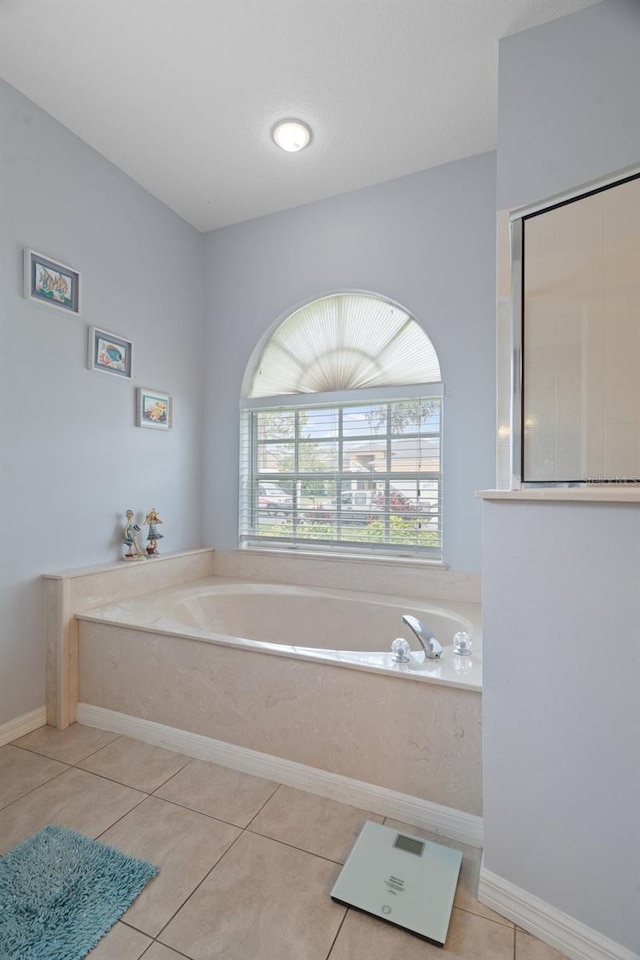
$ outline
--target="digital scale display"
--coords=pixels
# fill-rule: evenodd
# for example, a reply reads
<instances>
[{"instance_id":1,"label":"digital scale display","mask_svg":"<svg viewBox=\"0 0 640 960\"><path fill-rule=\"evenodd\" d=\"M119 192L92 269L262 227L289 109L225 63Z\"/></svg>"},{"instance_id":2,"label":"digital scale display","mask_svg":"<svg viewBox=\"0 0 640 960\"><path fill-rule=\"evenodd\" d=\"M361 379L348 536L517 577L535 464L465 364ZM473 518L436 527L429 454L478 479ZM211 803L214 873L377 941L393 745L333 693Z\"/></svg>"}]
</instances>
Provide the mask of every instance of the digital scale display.
<instances>
[{"instance_id":1,"label":"digital scale display","mask_svg":"<svg viewBox=\"0 0 640 960\"><path fill-rule=\"evenodd\" d=\"M398 834L393 845L394 847L416 855L421 856L425 848L425 843L409 836Z\"/></svg>"},{"instance_id":2,"label":"digital scale display","mask_svg":"<svg viewBox=\"0 0 640 960\"><path fill-rule=\"evenodd\" d=\"M461 851L392 830L375 822L366 821L331 892L332 899L345 905L359 909L440 945L444 945L448 929L462 858Z\"/></svg>"}]
</instances>

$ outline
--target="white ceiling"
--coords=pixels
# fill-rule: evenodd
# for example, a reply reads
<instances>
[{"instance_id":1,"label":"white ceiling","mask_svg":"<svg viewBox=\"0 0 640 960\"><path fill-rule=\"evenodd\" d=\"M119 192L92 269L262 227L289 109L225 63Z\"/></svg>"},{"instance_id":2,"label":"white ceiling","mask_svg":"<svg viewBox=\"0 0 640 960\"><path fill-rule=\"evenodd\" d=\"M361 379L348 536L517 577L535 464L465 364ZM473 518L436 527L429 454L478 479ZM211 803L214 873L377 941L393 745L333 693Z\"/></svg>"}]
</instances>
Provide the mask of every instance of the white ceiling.
<instances>
[{"instance_id":1,"label":"white ceiling","mask_svg":"<svg viewBox=\"0 0 640 960\"><path fill-rule=\"evenodd\" d=\"M0 75L202 232L374 184L496 147L498 39L582 9L597 0L0 0ZM300 116L312 126L314 140L299 154L284 154L269 138L275 120Z\"/></svg>"}]
</instances>

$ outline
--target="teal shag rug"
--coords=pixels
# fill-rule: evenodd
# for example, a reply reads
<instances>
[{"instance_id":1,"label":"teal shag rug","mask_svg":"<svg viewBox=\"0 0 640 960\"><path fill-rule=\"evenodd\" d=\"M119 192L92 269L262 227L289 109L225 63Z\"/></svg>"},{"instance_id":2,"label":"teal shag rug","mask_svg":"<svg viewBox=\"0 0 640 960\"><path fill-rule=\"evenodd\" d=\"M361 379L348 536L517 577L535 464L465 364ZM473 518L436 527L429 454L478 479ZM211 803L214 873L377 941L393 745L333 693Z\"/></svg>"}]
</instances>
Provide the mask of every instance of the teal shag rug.
<instances>
[{"instance_id":1,"label":"teal shag rug","mask_svg":"<svg viewBox=\"0 0 640 960\"><path fill-rule=\"evenodd\" d=\"M63 827L47 826L15 846L0 862L0 960L82 960L122 915L145 886L159 872L157 867L143 860L130 857L117 850Z\"/></svg>"}]
</instances>

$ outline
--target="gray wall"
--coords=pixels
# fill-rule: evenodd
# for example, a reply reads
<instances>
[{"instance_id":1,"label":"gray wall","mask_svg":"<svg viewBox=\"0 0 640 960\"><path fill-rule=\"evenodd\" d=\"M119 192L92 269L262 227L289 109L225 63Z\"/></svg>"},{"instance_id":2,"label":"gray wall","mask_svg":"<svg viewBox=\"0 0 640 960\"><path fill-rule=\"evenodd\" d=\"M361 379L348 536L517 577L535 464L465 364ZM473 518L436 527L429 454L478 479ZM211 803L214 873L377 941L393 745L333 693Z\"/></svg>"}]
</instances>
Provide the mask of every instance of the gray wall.
<instances>
[{"instance_id":1,"label":"gray wall","mask_svg":"<svg viewBox=\"0 0 640 960\"><path fill-rule=\"evenodd\" d=\"M431 338L438 353L446 389L444 425L444 483L445 560L456 570L478 571L480 566L480 510L473 491L494 482L495 456L495 155L484 154L380 185L209 233L205 240L207 342L205 352L206 367L205 480L205 540L223 551L237 546L238 450L238 404L243 376L256 344L280 317L301 302L335 291L358 288L392 298L412 312Z\"/></svg>"},{"instance_id":2,"label":"gray wall","mask_svg":"<svg viewBox=\"0 0 640 960\"><path fill-rule=\"evenodd\" d=\"M640 507L492 503L485 506L483 575L485 659L484 692L484 772L485 868L634 951L640 940L637 918L640 820L640 758L638 752L640 661L638 626L640 614ZM525 205L640 161L640 5L609 0L576 14L507 39L500 43L500 108L498 154L498 193L500 207Z\"/></svg>"},{"instance_id":3,"label":"gray wall","mask_svg":"<svg viewBox=\"0 0 640 960\"><path fill-rule=\"evenodd\" d=\"M484 661L483 705L485 868L633 951L640 945L638 882L640 874L640 650L637 631L640 620L640 504L622 505L490 502L484 504L483 609Z\"/></svg>"},{"instance_id":4,"label":"gray wall","mask_svg":"<svg viewBox=\"0 0 640 960\"><path fill-rule=\"evenodd\" d=\"M640 3L636 0L605 0L585 10L502 40L499 49L499 88L497 180L498 209L514 208L534 203L640 161L640 97L638 93L640 50Z\"/></svg>"},{"instance_id":5,"label":"gray wall","mask_svg":"<svg viewBox=\"0 0 640 960\"><path fill-rule=\"evenodd\" d=\"M156 505L165 523L163 546L172 551L201 543L201 385L199 348L202 336L203 295L201 235L6 83L0 81L0 134L2 154L0 176L1 387L0 604L0 724L44 704L44 626L40 573L115 560L121 555L121 520L127 507L142 512ZM22 298L22 248L30 247L79 269L84 287L81 318ZM87 370L87 329L92 324L133 340L133 382ZM134 427L134 385L163 389L174 395L174 430L166 433Z\"/></svg>"}]
</instances>

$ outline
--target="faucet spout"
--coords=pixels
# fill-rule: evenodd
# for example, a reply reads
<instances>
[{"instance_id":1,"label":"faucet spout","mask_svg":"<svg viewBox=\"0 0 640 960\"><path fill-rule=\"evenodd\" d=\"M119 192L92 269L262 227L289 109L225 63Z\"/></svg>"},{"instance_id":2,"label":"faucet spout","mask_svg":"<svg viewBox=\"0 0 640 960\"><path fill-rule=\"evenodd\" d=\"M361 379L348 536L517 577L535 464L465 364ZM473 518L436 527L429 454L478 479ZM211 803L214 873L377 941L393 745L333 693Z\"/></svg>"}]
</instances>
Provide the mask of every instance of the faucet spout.
<instances>
[{"instance_id":1,"label":"faucet spout","mask_svg":"<svg viewBox=\"0 0 640 960\"><path fill-rule=\"evenodd\" d=\"M410 615L403 615L402 620L412 631L421 645L425 654L425 658L432 659L436 659L440 658L442 651L442 646L429 629L425 627L419 619Z\"/></svg>"}]
</instances>

